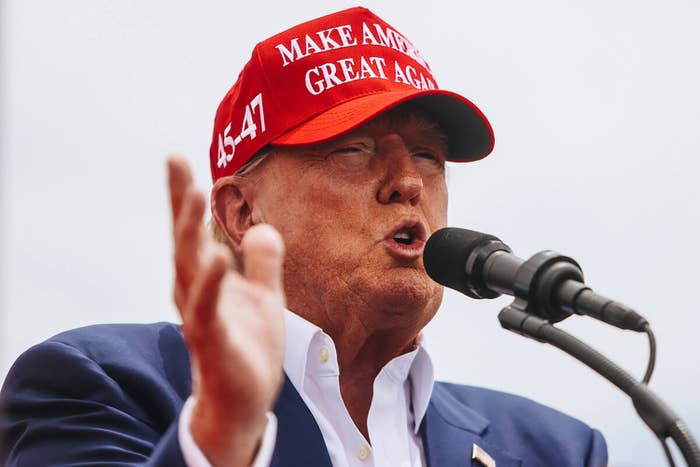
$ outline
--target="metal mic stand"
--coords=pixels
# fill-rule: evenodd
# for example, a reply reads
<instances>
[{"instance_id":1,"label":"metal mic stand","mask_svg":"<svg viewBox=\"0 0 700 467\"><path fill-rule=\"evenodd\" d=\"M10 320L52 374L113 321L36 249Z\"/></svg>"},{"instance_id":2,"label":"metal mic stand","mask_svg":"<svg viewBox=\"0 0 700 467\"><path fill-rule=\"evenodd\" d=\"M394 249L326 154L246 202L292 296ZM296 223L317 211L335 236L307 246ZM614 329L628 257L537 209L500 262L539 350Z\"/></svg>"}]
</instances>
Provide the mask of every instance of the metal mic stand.
<instances>
[{"instance_id":1,"label":"metal mic stand","mask_svg":"<svg viewBox=\"0 0 700 467\"><path fill-rule=\"evenodd\" d=\"M630 397L638 414L661 442L670 464L675 465L666 444L668 436L674 440L689 467L700 467L700 449L682 420L643 383L638 381L628 373L597 351L572 335L554 326L548 321L537 316L542 313L542 309L552 308L552 303L544 303L555 299L551 291L559 287L566 275L552 272L566 269L557 259L570 265L573 261L565 257L554 258L553 252L543 252L534 256L526 264L533 267L525 267L521 276L520 286L516 288L516 299L499 313L498 317L502 326L506 329L541 342L553 345L585 364L616 386Z\"/></svg>"}]
</instances>

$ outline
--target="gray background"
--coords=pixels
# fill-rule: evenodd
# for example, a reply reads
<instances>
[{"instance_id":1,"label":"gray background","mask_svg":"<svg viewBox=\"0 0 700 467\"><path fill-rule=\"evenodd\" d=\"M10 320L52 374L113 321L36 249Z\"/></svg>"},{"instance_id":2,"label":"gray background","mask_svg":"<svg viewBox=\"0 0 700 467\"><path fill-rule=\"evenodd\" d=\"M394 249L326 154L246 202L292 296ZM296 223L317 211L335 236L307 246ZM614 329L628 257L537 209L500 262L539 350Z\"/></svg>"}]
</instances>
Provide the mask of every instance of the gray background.
<instances>
[{"instance_id":1,"label":"gray background","mask_svg":"<svg viewBox=\"0 0 700 467\"><path fill-rule=\"evenodd\" d=\"M695 435L700 435L697 288L698 195L700 103L698 58L700 7L692 1L614 1L436 2L369 1L365 3L407 36L426 54L441 86L470 96L490 118L498 137L495 151L485 162L450 167L451 224L498 234L523 257L548 247L578 258L592 287L639 309L651 320L661 346L652 388L686 419ZM163 156L170 151L183 151L194 166L199 185L209 189L208 148L214 110L257 42L295 23L351 5L347 2L196 2L101 0L30 1L9 0L2 3L1 266L0 379L23 349L64 329L99 322L146 322L178 319L170 299L171 249ZM612 466L663 466L661 449L623 396L601 378L560 352L501 330L495 315L509 300L475 302L449 292L439 315L426 331L439 378L520 393L566 411L601 429L608 440ZM582 318L573 318L563 325L639 376L648 357L645 337L616 331Z\"/></svg>"}]
</instances>

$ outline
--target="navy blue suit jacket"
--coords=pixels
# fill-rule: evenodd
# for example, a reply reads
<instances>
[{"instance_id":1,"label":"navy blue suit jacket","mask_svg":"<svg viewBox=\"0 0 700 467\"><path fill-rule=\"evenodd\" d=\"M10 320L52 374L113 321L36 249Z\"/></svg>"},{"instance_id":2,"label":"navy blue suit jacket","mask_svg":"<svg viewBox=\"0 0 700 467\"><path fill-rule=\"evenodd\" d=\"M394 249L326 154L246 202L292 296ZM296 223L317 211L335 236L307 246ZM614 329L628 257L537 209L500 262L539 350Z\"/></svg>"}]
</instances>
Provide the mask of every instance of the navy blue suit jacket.
<instances>
[{"instance_id":1,"label":"navy blue suit jacket","mask_svg":"<svg viewBox=\"0 0 700 467\"><path fill-rule=\"evenodd\" d=\"M168 322L148 325L97 325L66 332L33 347L20 357L8 374L0 396L0 465L15 466L72 465L144 465L177 466L184 465L177 437L178 414L191 389L189 358L179 327ZM498 467L523 466L604 466L607 461L606 445L599 432L568 416L521 397L484 389L437 382L420 430L429 467L480 465L471 459L472 444L477 444L495 459ZM330 466L330 460L318 425L291 383L287 379L274 408L279 422L277 438L272 466Z\"/></svg>"}]
</instances>

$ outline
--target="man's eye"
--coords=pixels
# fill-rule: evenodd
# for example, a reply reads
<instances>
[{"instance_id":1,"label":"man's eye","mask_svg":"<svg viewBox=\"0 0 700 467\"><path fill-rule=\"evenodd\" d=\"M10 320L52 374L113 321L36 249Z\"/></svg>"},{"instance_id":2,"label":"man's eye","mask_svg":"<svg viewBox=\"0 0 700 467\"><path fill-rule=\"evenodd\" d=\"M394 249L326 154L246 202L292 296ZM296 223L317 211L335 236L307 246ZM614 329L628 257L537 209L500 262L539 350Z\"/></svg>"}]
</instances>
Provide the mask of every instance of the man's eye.
<instances>
[{"instance_id":1,"label":"man's eye","mask_svg":"<svg viewBox=\"0 0 700 467\"><path fill-rule=\"evenodd\" d=\"M341 155L346 154L352 154L369 153L370 151L366 148L358 146L344 146L339 148L333 149L329 154L337 154Z\"/></svg>"},{"instance_id":2,"label":"man's eye","mask_svg":"<svg viewBox=\"0 0 700 467\"><path fill-rule=\"evenodd\" d=\"M433 162L439 165L443 165L442 159L437 155L431 152L425 151L414 152L413 157L427 161Z\"/></svg>"},{"instance_id":3,"label":"man's eye","mask_svg":"<svg viewBox=\"0 0 700 467\"><path fill-rule=\"evenodd\" d=\"M445 169L445 162L443 157L438 153L432 151L422 150L417 150L412 155L414 163L420 172L425 175L432 175L443 174Z\"/></svg>"},{"instance_id":4,"label":"man's eye","mask_svg":"<svg viewBox=\"0 0 700 467\"><path fill-rule=\"evenodd\" d=\"M373 154L373 149L363 145L354 144L339 147L332 149L328 154L327 159L332 162L335 167L340 168L346 171L359 172L368 170Z\"/></svg>"}]
</instances>

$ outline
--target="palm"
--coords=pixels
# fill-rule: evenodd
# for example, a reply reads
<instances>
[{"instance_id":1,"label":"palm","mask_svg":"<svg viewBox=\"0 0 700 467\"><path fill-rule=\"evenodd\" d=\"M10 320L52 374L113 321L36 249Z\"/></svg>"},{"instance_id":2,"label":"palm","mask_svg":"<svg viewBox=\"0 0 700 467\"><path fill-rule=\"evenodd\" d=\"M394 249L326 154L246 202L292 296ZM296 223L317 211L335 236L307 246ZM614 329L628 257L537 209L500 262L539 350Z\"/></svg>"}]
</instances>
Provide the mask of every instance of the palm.
<instances>
[{"instance_id":1,"label":"palm","mask_svg":"<svg viewBox=\"0 0 700 467\"><path fill-rule=\"evenodd\" d=\"M185 162L173 159L169 161L169 184L173 219L176 275L174 297L183 322L183 331L193 364L193 395L196 399L191 428L193 436L208 457L226 465L245 464L254 451L265 423L265 413L271 409L281 384L284 353L284 296L281 282L283 250L281 237L272 227L263 225L250 228L241 242L244 274L234 270L232 252L214 240L203 228L204 196L193 188L192 177Z\"/></svg>"},{"instance_id":2,"label":"palm","mask_svg":"<svg viewBox=\"0 0 700 467\"><path fill-rule=\"evenodd\" d=\"M228 393L240 397L245 395L251 406L268 409L273 403L281 381L281 370L284 354L284 323L283 310L284 304L282 294L250 281L232 270L223 277L218 306L217 318L223 331L224 354L215 362L199 362L199 368L204 372L215 371L228 376L223 382ZM224 364L227 368L218 368Z\"/></svg>"}]
</instances>

